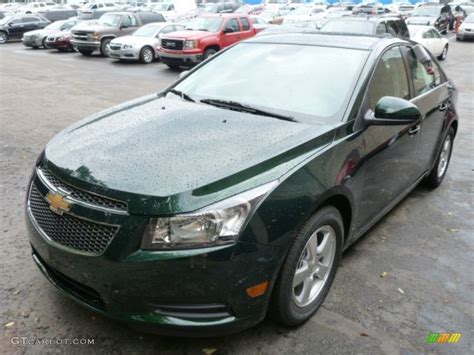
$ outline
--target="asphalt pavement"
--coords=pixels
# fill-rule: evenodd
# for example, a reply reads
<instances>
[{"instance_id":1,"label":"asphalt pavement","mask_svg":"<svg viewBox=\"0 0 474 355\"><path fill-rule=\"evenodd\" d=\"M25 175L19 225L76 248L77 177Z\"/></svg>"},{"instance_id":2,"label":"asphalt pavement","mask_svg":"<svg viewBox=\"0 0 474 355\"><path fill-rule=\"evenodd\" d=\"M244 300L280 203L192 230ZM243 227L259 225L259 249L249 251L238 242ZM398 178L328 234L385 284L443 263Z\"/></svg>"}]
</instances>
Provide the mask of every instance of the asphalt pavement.
<instances>
[{"instance_id":1,"label":"asphalt pavement","mask_svg":"<svg viewBox=\"0 0 474 355\"><path fill-rule=\"evenodd\" d=\"M322 308L305 324L298 328L286 329L266 320L254 329L226 337L205 339L183 339L141 334L82 308L53 288L33 264L24 224L24 205L27 183L36 159L48 140L61 130L76 121L97 111L136 97L158 91L174 80L178 74L159 63L148 65L120 63L96 56L84 57L77 53L60 53L55 51L25 49L19 42L0 45L0 203L0 353L10 354L35 353L88 353L231 354L398 354L435 353L474 354L474 217L473 213L474 97L474 42L457 42L451 39L448 59L441 64L460 91L458 106L460 124L448 173L441 187L434 191L419 187L343 255L341 266L331 290ZM458 344L426 344L426 338L431 332L440 333L447 332L462 333ZM94 344L67 344L74 339L92 339Z\"/></svg>"}]
</instances>

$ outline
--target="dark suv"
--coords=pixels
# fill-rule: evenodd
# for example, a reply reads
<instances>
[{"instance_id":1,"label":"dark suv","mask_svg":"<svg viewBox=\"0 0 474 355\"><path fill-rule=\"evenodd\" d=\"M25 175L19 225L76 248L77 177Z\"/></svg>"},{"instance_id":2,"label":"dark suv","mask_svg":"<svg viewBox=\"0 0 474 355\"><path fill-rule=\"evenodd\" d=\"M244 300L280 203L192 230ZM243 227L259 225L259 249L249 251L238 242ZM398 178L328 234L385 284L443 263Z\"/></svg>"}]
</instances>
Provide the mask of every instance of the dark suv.
<instances>
[{"instance_id":1,"label":"dark suv","mask_svg":"<svg viewBox=\"0 0 474 355\"><path fill-rule=\"evenodd\" d=\"M333 19L325 24L320 30L324 32L347 33L357 34L378 35L388 35L405 39L409 39L409 32L405 22L402 18L393 16L389 17L345 17Z\"/></svg>"},{"instance_id":2,"label":"dark suv","mask_svg":"<svg viewBox=\"0 0 474 355\"><path fill-rule=\"evenodd\" d=\"M39 15L14 15L12 16L8 16L0 20L0 43L4 43L10 40L14 39L18 40L21 39L24 33L30 31L44 28L51 22L43 17Z\"/></svg>"}]
</instances>

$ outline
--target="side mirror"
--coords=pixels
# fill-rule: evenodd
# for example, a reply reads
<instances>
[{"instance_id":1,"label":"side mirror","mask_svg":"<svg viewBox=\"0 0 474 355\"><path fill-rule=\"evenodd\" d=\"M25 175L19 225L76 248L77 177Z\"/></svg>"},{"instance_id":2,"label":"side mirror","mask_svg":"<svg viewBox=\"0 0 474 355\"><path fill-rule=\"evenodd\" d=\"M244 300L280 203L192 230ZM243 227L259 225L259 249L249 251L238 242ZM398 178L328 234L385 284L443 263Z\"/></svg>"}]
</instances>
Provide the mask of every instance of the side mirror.
<instances>
[{"instance_id":1,"label":"side mirror","mask_svg":"<svg viewBox=\"0 0 474 355\"><path fill-rule=\"evenodd\" d=\"M121 29L125 29L129 27L125 25L121 25L120 28Z\"/></svg>"},{"instance_id":2,"label":"side mirror","mask_svg":"<svg viewBox=\"0 0 474 355\"><path fill-rule=\"evenodd\" d=\"M223 32L225 34L232 33L234 32L233 28L229 27L226 27Z\"/></svg>"},{"instance_id":3,"label":"side mirror","mask_svg":"<svg viewBox=\"0 0 474 355\"><path fill-rule=\"evenodd\" d=\"M186 71L182 71L178 76L178 80L182 79L183 78L188 75L189 71L190 70L184 70Z\"/></svg>"},{"instance_id":4,"label":"side mirror","mask_svg":"<svg viewBox=\"0 0 474 355\"><path fill-rule=\"evenodd\" d=\"M432 61L431 57L423 46L419 44L417 44L412 48L415 55L418 60L423 64L425 64Z\"/></svg>"},{"instance_id":5,"label":"side mirror","mask_svg":"<svg viewBox=\"0 0 474 355\"><path fill-rule=\"evenodd\" d=\"M408 125L421 119L421 113L416 105L406 100L397 97L385 96L378 101L375 108L375 112L369 111L365 118L365 122L369 125Z\"/></svg>"}]
</instances>

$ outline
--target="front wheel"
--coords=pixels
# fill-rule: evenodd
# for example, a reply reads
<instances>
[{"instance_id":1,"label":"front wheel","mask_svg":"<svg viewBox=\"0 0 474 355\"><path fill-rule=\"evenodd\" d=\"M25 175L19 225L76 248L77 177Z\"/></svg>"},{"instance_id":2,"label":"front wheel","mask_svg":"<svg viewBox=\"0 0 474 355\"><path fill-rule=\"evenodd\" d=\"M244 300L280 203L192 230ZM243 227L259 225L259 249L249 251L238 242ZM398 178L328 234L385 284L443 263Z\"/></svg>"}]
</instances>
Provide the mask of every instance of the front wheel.
<instances>
[{"instance_id":1,"label":"front wheel","mask_svg":"<svg viewBox=\"0 0 474 355\"><path fill-rule=\"evenodd\" d=\"M42 44L43 48L48 49L48 47L46 43L46 37L42 40Z\"/></svg>"},{"instance_id":2,"label":"front wheel","mask_svg":"<svg viewBox=\"0 0 474 355\"><path fill-rule=\"evenodd\" d=\"M442 182L446 174L450 160L454 139L454 131L452 127L450 127L446 136L442 144L441 149L436 162L430 174L426 177L424 182L426 186L431 188L435 188L439 186Z\"/></svg>"},{"instance_id":3,"label":"front wheel","mask_svg":"<svg viewBox=\"0 0 474 355\"><path fill-rule=\"evenodd\" d=\"M155 55L154 57L154 52L152 48L148 47L145 47L141 49L140 54L140 61L145 64L149 64L153 62Z\"/></svg>"},{"instance_id":4,"label":"front wheel","mask_svg":"<svg viewBox=\"0 0 474 355\"><path fill-rule=\"evenodd\" d=\"M101 55L105 57L107 57L109 56L110 48L110 43L112 39L108 38L110 39L106 39L102 40L100 48Z\"/></svg>"},{"instance_id":5,"label":"front wheel","mask_svg":"<svg viewBox=\"0 0 474 355\"><path fill-rule=\"evenodd\" d=\"M3 32L0 32L0 44L6 43L8 39L8 37L7 33Z\"/></svg>"},{"instance_id":6,"label":"front wheel","mask_svg":"<svg viewBox=\"0 0 474 355\"><path fill-rule=\"evenodd\" d=\"M448 50L448 46L446 46L448 45L444 46L442 53L438 57L439 61L440 59L441 61L446 59L447 57Z\"/></svg>"},{"instance_id":7,"label":"front wheel","mask_svg":"<svg viewBox=\"0 0 474 355\"><path fill-rule=\"evenodd\" d=\"M217 52L218 51L214 48L209 48L205 50L203 58L206 59L216 54Z\"/></svg>"},{"instance_id":8,"label":"front wheel","mask_svg":"<svg viewBox=\"0 0 474 355\"><path fill-rule=\"evenodd\" d=\"M322 304L334 280L340 258L344 236L343 220L338 210L333 207L324 207L314 214L306 223L295 238L290 248L276 283L270 306L270 315L281 324L287 326L296 326L308 320Z\"/></svg>"}]
</instances>

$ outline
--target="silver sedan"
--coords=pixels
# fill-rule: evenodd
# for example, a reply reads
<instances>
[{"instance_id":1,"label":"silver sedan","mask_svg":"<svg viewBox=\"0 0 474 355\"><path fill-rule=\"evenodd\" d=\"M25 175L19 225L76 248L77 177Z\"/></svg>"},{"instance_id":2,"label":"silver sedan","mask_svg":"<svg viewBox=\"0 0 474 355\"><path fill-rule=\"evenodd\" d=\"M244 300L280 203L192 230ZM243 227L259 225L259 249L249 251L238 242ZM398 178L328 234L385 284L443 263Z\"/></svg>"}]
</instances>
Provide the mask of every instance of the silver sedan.
<instances>
[{"instance_id":1,"label":"silver sedan","mask_svg":"<svg viewBox=\"0 0 474 355\"><path fill-rule=\"evenodd\" d=\"M160 45L160 35L184 29L184 26L176 24L160 22L162 23L150 23L140 28L131 35L116 38L111 41L109 49L109 57L121 60L138 61L147 64L153 62L158 56L158 49Z\"/></svg>"}]
</instances>

